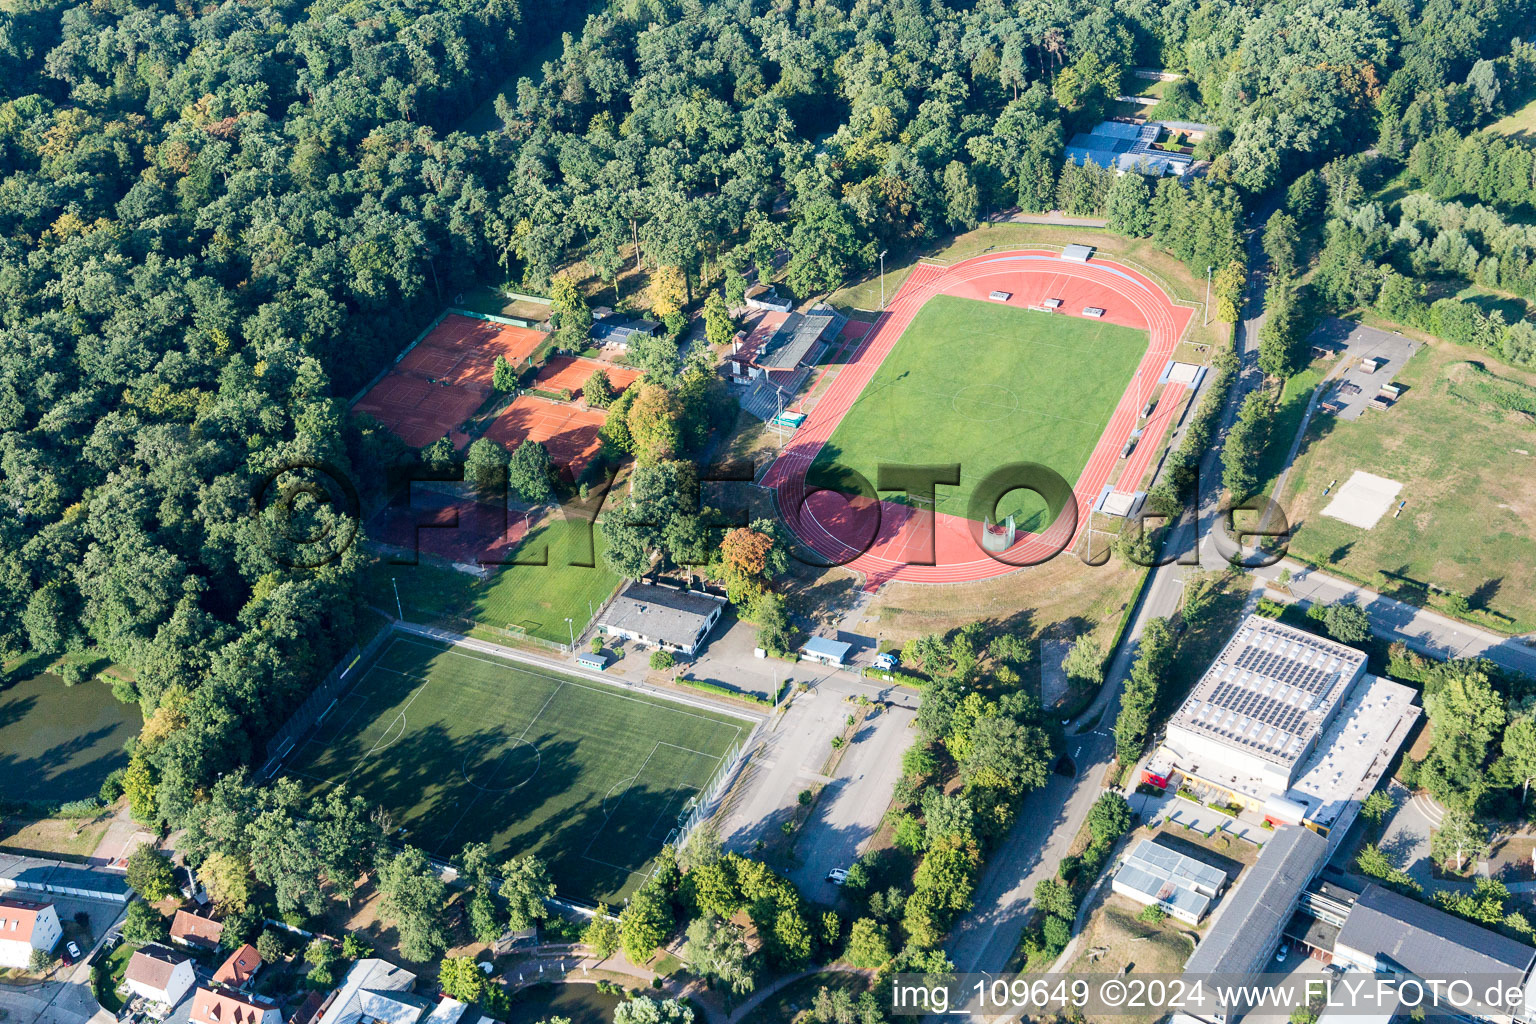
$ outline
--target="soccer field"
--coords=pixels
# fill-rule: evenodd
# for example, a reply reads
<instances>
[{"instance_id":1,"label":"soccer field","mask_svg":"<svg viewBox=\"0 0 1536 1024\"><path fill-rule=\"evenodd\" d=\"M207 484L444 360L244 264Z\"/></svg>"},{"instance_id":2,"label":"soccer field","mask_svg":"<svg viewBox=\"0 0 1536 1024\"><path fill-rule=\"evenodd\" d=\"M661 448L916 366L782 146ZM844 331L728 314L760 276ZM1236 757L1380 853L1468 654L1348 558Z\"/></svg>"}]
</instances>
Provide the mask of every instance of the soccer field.
<instances>
[{"instance_id":1,"label":"soccer field","mask_svg":"<svg viewBox=\"0 0 1536 1024\"><path fill-rule=\"evenodd\" d=\"M391 813L405 840L438 857L453 858L468 841L488 841L499 858L532 852L546 859L561 893L584 900L614 899L633 889L692 798L705 787L752 730L752 721L541 670L467 649L402 636L391 641L285 768L321 788L342 782Z\"/></svg>"},{"instance_id":2,"label":"soccer field","mask_svg":"<svg viewBox=\"0 0 1536 1024\"><path fill-rule=\"evenodd\" d=\"M566 645L573 631L578 638L596 610L602 607L621 582L601 561L606 546L601 534L586 521L552 516L529 533L507 557L509 564L496 566L487 580L423 561L414 566L377 562L369 569L368 588L384 606L391 607L397 589L406 617L434 623L440 615L454 616L500 629L519 628L533 637ZM449 623L456 631L465 631L466 624Z\"/></svg>"},{"instance_id":3,"label":"soccer field","mask_svg":"<svg viewBox=\"0 0 1536 1024\"><path fill-rule=\"evenodd\" d=\"M1148 347L1146 332L1067 315L1036 312L965 298L938 294L922 307L815 459L811 478L824 482L837 479L839 468L855 469L874 485L879 464L961 464L960 485L938 488L937 511L967 518L972 489L998 466L1025 461L1046 464L1074 485ZM1033 493L1016 490L999 503L999 519L1014 513L1018 529L1039 532L1055 514Z\"/></svg>"}]
</instances>

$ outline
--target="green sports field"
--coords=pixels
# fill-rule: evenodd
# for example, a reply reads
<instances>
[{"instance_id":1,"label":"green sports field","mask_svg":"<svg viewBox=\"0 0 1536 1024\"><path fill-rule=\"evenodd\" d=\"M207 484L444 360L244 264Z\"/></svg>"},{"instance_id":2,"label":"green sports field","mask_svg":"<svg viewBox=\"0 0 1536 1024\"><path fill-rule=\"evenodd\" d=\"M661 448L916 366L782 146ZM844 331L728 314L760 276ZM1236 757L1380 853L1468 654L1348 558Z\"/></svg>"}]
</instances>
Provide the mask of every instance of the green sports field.
<instances>
[{"instance_id":1,"label":"green sports field","mask_svg":"<svg viewBox=\"0 0 1536 1024\"><path fill-rule=\"evenodd\" d=\"M816 484L835 483L841 466L855 470L874 484L879 464L961 464L960 485L938 488L938 511L966 517L972 490L992 469L1023 461L1046 464L1074 485L1148 346L1146 332L1102 322L1014 308L984 301L941 295L925 303L818 455L811 473ZM999 505L999 518L1014 513L1019 530L1043 530L1051 516L1042 499L1028 491L1007 494Z\"/></svg>"},{"instance_id":2,"label":"green sports field","mask_svg":"<svg viewBox=\"0 0 1536 1024\"><path fill-rule=\"evenodd\" d=\"M689 803L751 731L751 721L533 668L475 651L402 636L393 639L284 768L320 788L340 782L387 810L405 831L400 838L438 857L451 858L469 841L487 841L501 858L531 852L546 859L561 893L581 899L610 901L632 890Z\"/></svg>"},{"instance_id":3,"label":"green sports field","mask_svg":"<svg viewBox=\"0 0 1536 1024\"><path fill-rule=\"evenodd\" d=\"M601 608L622 581L604 566L601 557L606 545L600 533L583 520L552 516L532 529L507 558L514 563L500 566L485 580L423 561L414 566L376 562L369 571L368 588L382 606L393 607L396 587L406 619L436 622L439 616L450 616L501 629L517 628L536 638L566 644L573 631L579 636L597 608ZM449 623L456 631L465 632L466 623Z\"/></svg>"}]
</instances>

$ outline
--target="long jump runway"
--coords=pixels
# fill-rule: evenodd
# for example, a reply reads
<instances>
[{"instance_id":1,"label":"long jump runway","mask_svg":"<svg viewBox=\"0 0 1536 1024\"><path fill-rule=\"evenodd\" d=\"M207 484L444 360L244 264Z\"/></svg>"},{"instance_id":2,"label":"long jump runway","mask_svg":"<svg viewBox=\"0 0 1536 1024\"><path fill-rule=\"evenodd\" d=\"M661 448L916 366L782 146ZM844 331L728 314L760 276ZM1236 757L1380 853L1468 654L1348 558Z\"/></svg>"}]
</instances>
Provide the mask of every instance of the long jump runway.
<instances>
[{"instance_id":1,"label":"long jump runway","mask_svg":"<svg viewBox=\"0 0 1536 1024\"><path fill-rule=\"evenodd\" d=\"M990 579L1047 559L1052 553L1072 550L1087 527L1091 506L1114 471L1122 446L1139 421L1140 412L1195 312L1193 307L1176 304L1156 283L1132 268L1096 256L1086 263L1068 262L1051 250L1022 250L981 255L946 267L923 263L915 267L884 313L764 476L763 485L772 489L781 516L801 539L826 558L864 576L867 590L887 582L956 583ZM881 499L879 529L871 542L851 540L864 532L854 520L867 520L869 500L808 488L805 477L813 461L926 301L939 294L986 300L992 291L1011 291L1007 306L1038 307L1050 296L1063 299L1060 316L1080 316L1085 305L1105 308L1105 321L1149 332L1149 346L1073 488L1077 515L1062 512L1041 534L1021 534L1012 548L997 558L980 548L979 525L965 518ZM1178 406L1177 390L1167 387L1119 479L1134 485L1142 479Z\"/></svg>"}]
</instances>

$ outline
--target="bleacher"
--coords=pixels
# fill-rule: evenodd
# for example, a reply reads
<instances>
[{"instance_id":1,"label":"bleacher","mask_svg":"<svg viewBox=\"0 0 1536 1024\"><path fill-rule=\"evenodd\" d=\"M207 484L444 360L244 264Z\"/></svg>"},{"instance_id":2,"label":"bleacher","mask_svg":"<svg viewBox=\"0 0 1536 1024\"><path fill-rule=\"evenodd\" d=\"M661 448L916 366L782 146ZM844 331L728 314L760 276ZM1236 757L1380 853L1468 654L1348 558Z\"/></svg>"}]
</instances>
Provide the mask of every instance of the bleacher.
<instances>
[{"instance_id":1,"label":"bleacher","mask_svg":"<svg viewBox=\"0 0 1536 1024\"><path fill-rule=\"evenodd\" d=\"M766 422L772 420L780 410L779 388L782 388L784 406L788 406L808 378L812 370L811 366L802 366L789 370L770 370L754 380L741 400L741 409Z\"/></svg>"}]
</instances>

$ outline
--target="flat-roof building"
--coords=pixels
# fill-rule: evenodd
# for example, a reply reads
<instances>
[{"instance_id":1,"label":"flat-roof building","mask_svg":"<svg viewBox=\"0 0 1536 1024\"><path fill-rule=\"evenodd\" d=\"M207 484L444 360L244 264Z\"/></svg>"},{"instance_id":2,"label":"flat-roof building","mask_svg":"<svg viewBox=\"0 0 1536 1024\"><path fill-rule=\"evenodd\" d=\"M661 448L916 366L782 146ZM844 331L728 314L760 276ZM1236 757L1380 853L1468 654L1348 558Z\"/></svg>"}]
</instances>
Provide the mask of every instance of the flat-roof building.
<instances>
[{"instance_id":1,"label":"flat-roof building","mask_svg":"<svg viewBox=\"0 0 1536 1024\"><path fill-rule=\"evenodd\" d=\"M725 600L701 592L685 591L649 584L630 584L599 617L597 624L604 633L693 656L723 612Z\"/></svg>"},{"instance_id":2,"label":"flat-roof building","mask_svg":"<svg viewBox=\"0 0 1536 1024\"><path fill-rule=\"evenodd\" d=\"M1363 652L1257 615L1249 615L1208 668L1168 726L1166 746L1175 752L1181 766L1203 776L1202 769L1237 780L1252 778L1273 792L1287 789L1352 685L1363 673L1367 659Z\"/></svg>"},{"instance_id":3,"label":"flat-roof building","mask_svg":"<svg viewBox=\"0 0 1536 1024\"><path fill-rule=\"evenodd\" d=\"M1144 839L1129 855L1110 883L1113 891L1143 905L1158 905L1173 917L1197 925L1227 884L1226 872L1175 850L1152 839Z\"/></svg>"},{"instance_id":4,"label":"flat-roof building","mask_svg":"<svg viewBox=\"0 0 1536 1024\"><path fill-rule=\"evenodd\" d=\"M1265 816L1273 824L1303 824L1326 835L1353 822L1361 802L1376 785L1420 713L1413 688L1366 673L1364 652L1254 614L1246 619L1201 678L1170 723L1157 757L1178 769L1197 789L1205 787Z\"/></svg>"},{"instance_id":5,"label":"flat-roof building","mask_svg":"<svg viewBox=\"0 0 1536 1024\"><path fill-rule=\"evenodd\" d=\"M1358 896L1335 943L1334 960L1365 971L1408 974L1427 979L1498 975L1523 979L1536 961L1536 947L1505 936L1437 908L1371 883Z\"/></svg>"},{"instance_id":6,"label":"flat-roof building","mask_svg":"<svg viewBox=\"0 0 1536 1024\"><path fill-rule=\"evenodd\" d=\"M825 637L812 636L800 649L803 658L831 666L841 666L845 661L852 645L848 643Z\"/></svg>"},{"instance_id":7,"label":"flat-roof building","mask_svg":"<svg viewBox=\"0 0 1536 1024\"><path fill-rule=\"evenodd\" d=\"M1236 978L1262 973L1307 885L1322 868L1328 855L1328 840L1300 826L1282 826L1264 846L1256 863L1250 868L1226 897L1184 968L1184 977L1192 982L1213 974ZM1188 1006L1174 1019L1223 1022L1235 1019L1232 1007L1217 1005L1213 999L1203 1006Z\"/></svg>"},{"instance_id":8,"label":"flat-roof building","mask_svg":"<svg viewBox=\"0 0 1536 1024\"><path fill-rule=\"evenodd\" d=\"M1164 126L1159 122L1138 123L1107 121L1101 123L1089 132L1075 134L1065 148L1065 158L1080 165L1091 163L1123 172L1134 171L1159 175L1186 173L1192 163L1192 156L1180 152L1153 148L1161 136Z\"/></svg>"}]
</instances>

